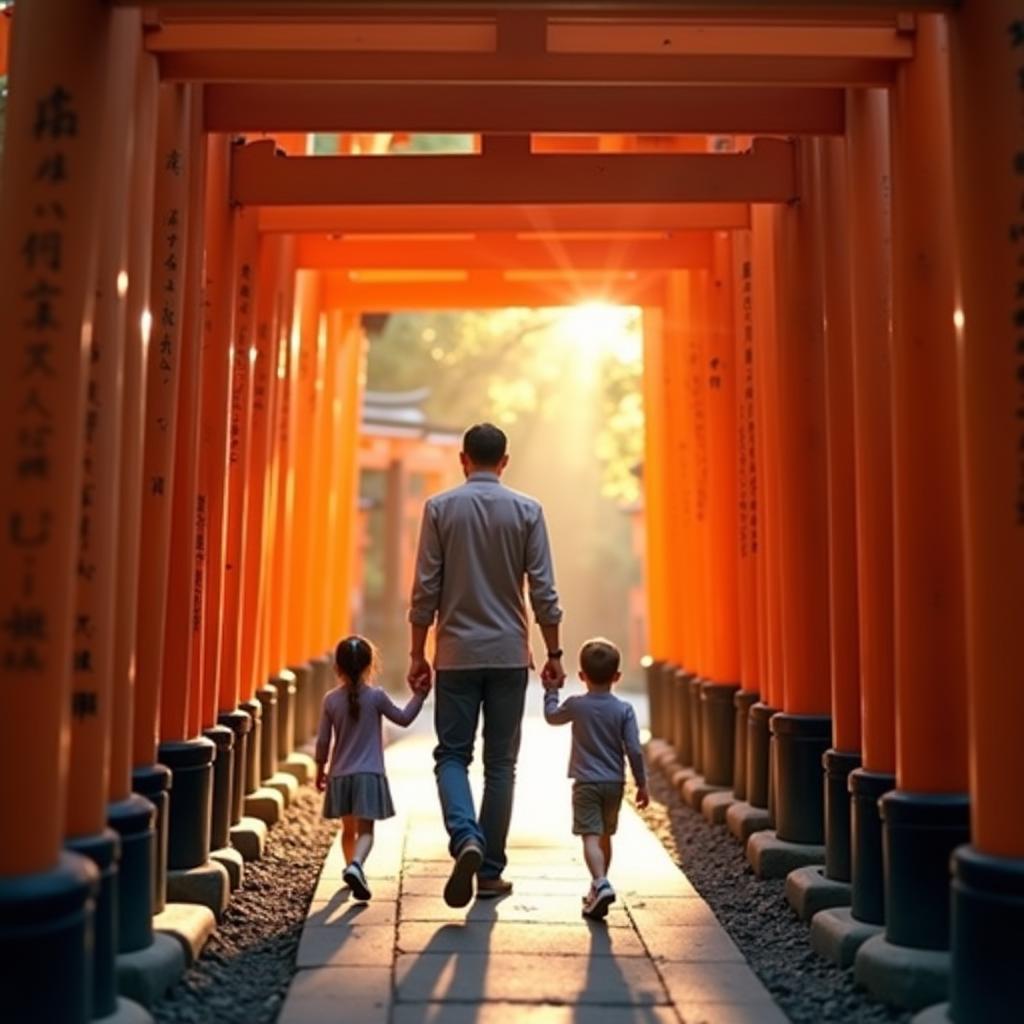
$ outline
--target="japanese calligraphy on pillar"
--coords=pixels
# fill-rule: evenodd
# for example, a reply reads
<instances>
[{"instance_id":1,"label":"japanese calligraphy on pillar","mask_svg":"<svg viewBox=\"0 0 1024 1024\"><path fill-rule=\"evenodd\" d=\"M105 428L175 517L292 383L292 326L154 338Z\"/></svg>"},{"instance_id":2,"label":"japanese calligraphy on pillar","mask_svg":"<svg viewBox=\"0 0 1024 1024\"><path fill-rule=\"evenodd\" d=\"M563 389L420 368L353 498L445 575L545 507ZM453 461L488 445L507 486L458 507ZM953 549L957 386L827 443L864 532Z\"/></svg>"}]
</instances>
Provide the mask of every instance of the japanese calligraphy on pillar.
<instances>
[{"instance_id":1,"label":"japanese calligraphy on pillar","mask_svg":"<svg viewBox=\"0 0 1024 1024\"><path fill-rule=\"evenodd\" d=\"M239 268L237 302L238 315L236 321L235 353L231 389L231 412L229 446L229 462L233 465L238 464L242 455L243 431L252 361L250 353L251 345L252 263L244 260Z\"/></svg>"},{"instance_id":2,"label":"japanese calligraphy on pillar","mask_svg":"<svg viewBox=\"0 0 1024 1024\"><path fill-rule=\"evenodd\" d=\"M1014 364L1016 395L1014 412L1017 436L1016 444L1015 519L1017 526L1024 528L1024 148L1015 153L1014 170L1020 183L1021 191L1018 209L1022 219L1010 224L1009 241L1015 247L1017 274L1011 304L1013 323ZM1008 30L1009 44L1019 62L1015 84L1018 95L1024 99L1024 19L1017 19L1010 23ZM1018 131L1024 126L1024 101L1014 107L1019 120Z\"/></svg>"},{"instance_id":3,"label":"japanese calligraphy on pillar","mask_svg":"<svg viewBox=\"0 0 1024 1024\"><path fill-rule=\"evenodd\" d=\"M79 120L73 95L59 83L35 99L35 115L27 151L34 166L30 226L20 243L21 279L28 285L17 294L20 328L17 338L3 340L21 351L16 379L9 383L14 412L16 494L6 527L17 576L17 598L3 614L1 660L5 669L40 674L50 667L47 656L53 636L47 613L39 597L38 563L52 542L53 514L46 506L46 491L53 471L54 417L59 411L59 382L54 360L55 344L64 325L59 310L65 290L65 193L73 168L67 145L78 136Z\"/></svg>"},{"instance_id":4,"label":"japanese calligraphy on pillar","mask_svg":"<svg viewBox=\"0 0 1024 1024\"><path fill-rule=\"evenodd\" d=\"M689 360L690 378L690 398L693 422L694 453L693 468L693 488L694 516L697 523L704 523L707 518L709 464L706 389L708 381L704 372L705 333L707 324L705 311L707 281L705 276L698 285L695 304L701 312L695 317L690 332Z\"/></svg>"},{"instance_id":5,"label":"japanese calligraphy on pillar","mask_svg":"<svg viewBox=\"0 0 1024 1024\"><path fill-rule=\"evenodd\" d=\"M739 283L737 306L740 348L738 403L738 454L739 540L741 557L745 558L757 555L759 546L758 507L758 480L756 450L756 422L755 411L753 293L752 264L750 258L742 258L740 262L738 279Z\"/></svg>"}]
</instances>

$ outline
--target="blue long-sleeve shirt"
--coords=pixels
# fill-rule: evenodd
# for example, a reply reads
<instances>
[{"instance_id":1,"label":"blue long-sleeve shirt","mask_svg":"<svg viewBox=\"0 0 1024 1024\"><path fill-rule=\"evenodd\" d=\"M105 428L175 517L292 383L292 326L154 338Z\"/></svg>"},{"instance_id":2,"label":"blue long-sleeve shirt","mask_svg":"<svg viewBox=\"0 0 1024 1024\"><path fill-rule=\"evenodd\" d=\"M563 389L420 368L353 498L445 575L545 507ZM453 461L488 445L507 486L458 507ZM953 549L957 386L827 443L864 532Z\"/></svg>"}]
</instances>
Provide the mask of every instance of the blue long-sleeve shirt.
<instances>
[{"instance_id":1,"label":"blue long-sleeve shirt","mask_svg":"<svg viewBox=\"0 0 1024 1024\"><path fill-rule=\"evenodd\" d=\"M572 724L572 744L568 775L575 780L582 782L624 782L624 757L628 759L636 784L640 786L646 785L646 775L636 718L632 706L609 692L590 692L569 697L560 706L557 690L547 689L544 698L544 716L549 725Z\"/></svg>"}]
</instances>

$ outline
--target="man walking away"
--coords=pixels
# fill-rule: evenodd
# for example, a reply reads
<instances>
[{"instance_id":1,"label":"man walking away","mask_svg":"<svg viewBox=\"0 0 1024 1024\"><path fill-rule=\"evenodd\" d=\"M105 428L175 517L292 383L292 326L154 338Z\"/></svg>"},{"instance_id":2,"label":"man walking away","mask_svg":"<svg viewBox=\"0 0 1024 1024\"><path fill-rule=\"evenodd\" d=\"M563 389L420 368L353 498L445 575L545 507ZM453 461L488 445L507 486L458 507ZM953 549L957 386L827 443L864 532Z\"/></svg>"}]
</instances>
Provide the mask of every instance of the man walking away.
<instances>
[{"instance_id":1,"label":"man walking away","mask_svg":"<svg viewBox=\"0 0 1024 1024\"><path fill-rule=\"evenodd\" d=\"M511 892L512 884L501 877L507 863L505 848L510 819L530 656L524 580L528 583L529 600L548 652L541 676L546 686L561 687L565 678L559 641L561 618L544 516L539 501L503 486L501 476L508 463L506 435L496 426L486 423L471 427L464 436L460 458L466 482L427 501L424 508L410 612L411 646L408 680L413 688L431 680L432 668L425 655L425 640L436 615L435 774L451 853L455 860L444 894L449 906L463 907L472 899L474 877L479 898L491 898ZM484 791L479 816L475 813L468 775L481 708L483 712Z\"/></svg>"}]
</instances>

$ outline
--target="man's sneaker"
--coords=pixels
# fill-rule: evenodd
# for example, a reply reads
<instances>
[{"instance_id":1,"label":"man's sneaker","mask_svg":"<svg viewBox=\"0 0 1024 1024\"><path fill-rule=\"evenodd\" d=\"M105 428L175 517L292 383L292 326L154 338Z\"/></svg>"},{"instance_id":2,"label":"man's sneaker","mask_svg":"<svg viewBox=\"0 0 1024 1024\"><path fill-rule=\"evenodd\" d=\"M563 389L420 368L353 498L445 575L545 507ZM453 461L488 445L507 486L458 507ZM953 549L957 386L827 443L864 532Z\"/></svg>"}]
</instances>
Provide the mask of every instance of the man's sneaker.
<instances>
[{"instance_id":1,"label":"man's sneaker","mask_svg":"<svg viewBox=\"0 0 1024 1024\"><path fill-rule=\"evenodd\" d=\"M504 879L500 878L477 878L476 894L478 899L492 899L508 895L513 891L513 883Z\"/></svg>"},{"instance_id":2,"label":"man's sneaker","mask_svg":"<svg viewBox=\"0 0 1024 1024\"><path fill-rule=\"evenodd\" d=\"M609 907L616 899L616 895L610 883L604 882L592 892L584 904L582 912L584 917L595 920L602 920L607 916Z\"/></svg>"},{"instance_id":3,"label":"man's sneaker","mask_svg":"<svg viewBox=\"0 0 1024 1024\"><path fill-rule=\"evenodd\" d=\"M342 876L343 880L358 901L369 901L372 895L361 866L358 861L354 861L345 868Z\"/></svg>"},{"instance_id":4,"label":"man's sneaker","mask_svg":"<svg viewBox=\"0 0 1024 1024\"><path fill-rule=\"evenodd\" d=\"M454 908L460 908L465 906L472 900L474 879L483 861L483 849L475 839L469 839L459 848L451 874L444 888L444 898L447 905Z\"/></svg>"}]
</instances>

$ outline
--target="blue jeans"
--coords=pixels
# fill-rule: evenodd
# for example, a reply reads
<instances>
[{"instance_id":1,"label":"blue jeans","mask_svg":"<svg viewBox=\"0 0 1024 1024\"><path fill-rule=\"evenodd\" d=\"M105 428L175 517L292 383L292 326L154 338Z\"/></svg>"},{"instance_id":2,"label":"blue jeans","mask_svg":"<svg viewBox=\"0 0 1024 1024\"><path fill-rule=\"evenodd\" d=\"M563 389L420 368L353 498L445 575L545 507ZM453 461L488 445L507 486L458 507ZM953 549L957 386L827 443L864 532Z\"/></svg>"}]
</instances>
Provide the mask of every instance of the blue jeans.
<instances>
[{"instance_id":1,"label":"blue jeans","mask_svg":"<svg viewBox=\"0 0 1024 1024\"><path fill-rule=\"evenodd\" d=\"M434 752L435 772L444 821L450 838L449 849L453 856L468 839L475 839L484 849L484 860L478 875L484 878L499 878L506 865L505 847L512 809L516 765L520 744L528 672L527 668L438 669L435 693L435 726L438 742ZM481 708L483 712L484 793L478 818L475 812L468 776Z\"/></svg>"}]
</instances>

